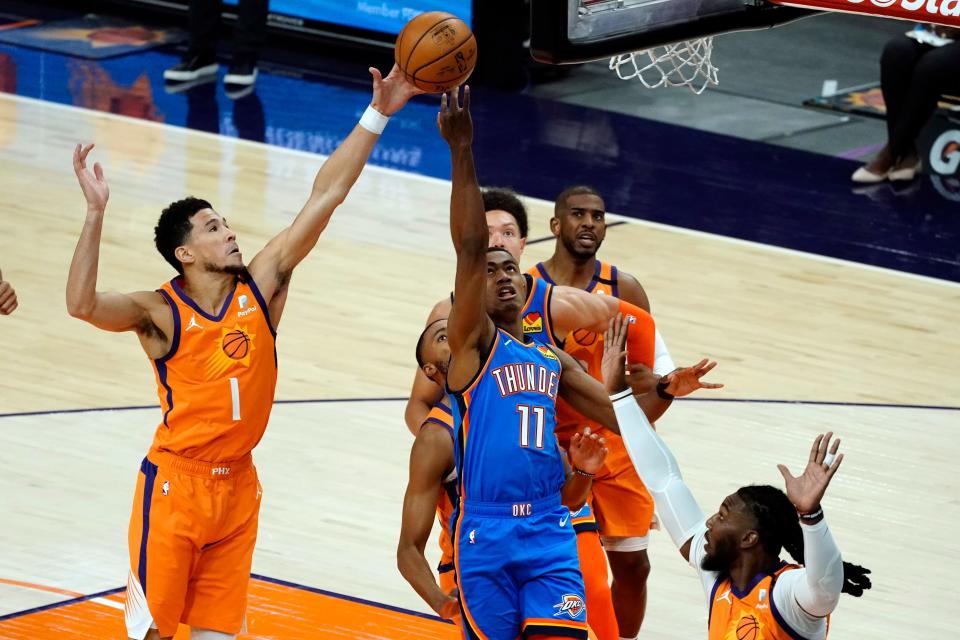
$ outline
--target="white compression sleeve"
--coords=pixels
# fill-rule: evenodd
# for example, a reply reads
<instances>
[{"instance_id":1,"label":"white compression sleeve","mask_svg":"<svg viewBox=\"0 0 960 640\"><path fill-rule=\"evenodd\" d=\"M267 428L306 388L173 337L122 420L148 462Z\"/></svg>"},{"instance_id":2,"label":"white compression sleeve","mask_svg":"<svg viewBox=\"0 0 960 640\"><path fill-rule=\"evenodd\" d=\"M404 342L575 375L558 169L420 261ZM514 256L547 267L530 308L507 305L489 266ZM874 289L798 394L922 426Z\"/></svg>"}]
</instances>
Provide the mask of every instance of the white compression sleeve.
<instances>
[{"instance_id":1,"label":"white compression sleeve","mask_svg":"<svg viewBox=\"0 0 960 640\"><path fill-rule=\"evenodd\" d=\"M804 542L804 565L805 581L798 582L794 594L797 602L807 613L822 618L832 612L838 601L844 584L842 556L838 547L824 519L814 525L801 524Z\"/></svg>"},{"instance_id":2,"label":"white compression sleeve","mask_svg":"<svg viewBox=\"0 0 960 640\"><path fill-rule=\"evenodd\" d=\"M678 548L691 539L704 522L704 516L689 489L683 481L678 465L672 453L652 427L629 389L611 397L626 450L643 482L654 498L660 519Z\"/></svg>"},{"instance_id":3,"label":"white compression sleeve","mask_svg":"<svg viewBox=\"0 0 960 640\"><path fill-rule=\"evenodd\" d=\"M655 329L655 357L653 370L656 374L665 375L673 371L677 368L658 329Z\"/></svg>"}]
</instances>

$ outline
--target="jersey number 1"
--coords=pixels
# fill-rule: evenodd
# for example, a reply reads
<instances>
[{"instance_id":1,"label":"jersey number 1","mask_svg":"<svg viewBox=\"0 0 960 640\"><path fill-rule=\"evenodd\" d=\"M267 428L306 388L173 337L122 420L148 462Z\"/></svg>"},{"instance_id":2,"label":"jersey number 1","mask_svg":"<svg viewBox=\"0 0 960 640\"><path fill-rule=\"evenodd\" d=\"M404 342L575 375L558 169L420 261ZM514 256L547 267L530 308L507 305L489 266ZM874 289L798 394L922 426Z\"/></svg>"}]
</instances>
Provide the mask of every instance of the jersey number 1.
<instances>
[{"instance_id":1,"label":"jersey number 1","mask_svg":"<svg viewBox=\"0 0 960 640\"><path fill-rule=\"evenodd\" d=\"M535 448L542 449L544 445L544 433L545 411L544 407L518 404L516 412L520 413L520 446L526 448L530 447L531 413L534 420L535 441L534 444Z\"/></svg>"},{"instance_id":2,"label":"jersey number 1","mask_svg":"<svg viewBox=\"0 0 960 640\"><path fill-rule=\"evenodd\" d=\"M232 418L235 422L241 419L240 410L240 400L238 379L234 377L229 378L231 391L232 407Z\"/></svg>"}]
</instances>

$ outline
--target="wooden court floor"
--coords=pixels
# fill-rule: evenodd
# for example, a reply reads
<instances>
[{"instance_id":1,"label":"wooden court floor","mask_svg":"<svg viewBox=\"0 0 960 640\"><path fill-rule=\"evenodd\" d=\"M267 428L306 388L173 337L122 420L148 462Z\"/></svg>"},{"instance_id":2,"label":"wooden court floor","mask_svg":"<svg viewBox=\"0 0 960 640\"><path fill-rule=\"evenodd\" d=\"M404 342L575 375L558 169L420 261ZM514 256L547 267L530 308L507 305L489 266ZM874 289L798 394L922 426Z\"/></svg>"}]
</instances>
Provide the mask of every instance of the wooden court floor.
<instances>
[{"instance_id":1,"label":"wooden court floor","mask_svg":"<svg viewBox=\"0 0 960 640\"><path fill-rule=\"evenodd\" d=\"M610 229L601 255L641 279L652 301L654 314L678 364L709 356L721 362L714 378L728 384L723 391L676 404L659 426L706 512L742 483L779 482L776 462L800 469L811 436L829 428L843 436L848 456L824 504L846 558L874 569L874 590L859 600L845 596L833 619L831 638L951 637L957 623L951 582L960 546L952 535L960 521L954 465L959 455L960 387L953 370L960 347L960 286L948 283L631 220ZM0 267L18 291L21 307L0 321L0 583L0 638L122 637L118 592L4 620L12 614L119 588L126 576L126 527L137 470L158 418L152 373L133 335L105 334L66 315L63 284L85 208L69 162L76 141L95 141L112 190L101 250L100 287L123 291L154 288L172 275L152 246L152 229L163 205L188 193L208 198L230 221L248 258L291 220L304 200L322 157L9 96L0 94L0 221ZM256 457L265 491L263 512L251 590L250 638L350 637L379 638L449 637L451 627L403 611L428 611L396 571L394 555L410 440L401 418L414 366L414 343L430 305L450 290L453 267L447 224L447 182L369 167L324 234L316 251L296 272L278 343L280 374L274 418ZM697 581L663 534L653 536L649 611L642 638L704 638L705 610ZM550 204L530 200L532 241L546 236ZM530 244L525 266L549 256L552 241Z\"/></svg>"}]
</instances>

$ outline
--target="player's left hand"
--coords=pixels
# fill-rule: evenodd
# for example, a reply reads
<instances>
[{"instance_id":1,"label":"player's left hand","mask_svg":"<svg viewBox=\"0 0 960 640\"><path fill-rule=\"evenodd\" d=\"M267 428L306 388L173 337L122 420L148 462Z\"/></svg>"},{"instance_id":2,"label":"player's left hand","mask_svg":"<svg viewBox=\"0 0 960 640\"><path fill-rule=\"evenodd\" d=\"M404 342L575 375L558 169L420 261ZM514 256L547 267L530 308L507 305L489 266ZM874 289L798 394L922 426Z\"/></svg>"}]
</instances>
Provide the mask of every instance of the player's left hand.
<instances>
[{"instance_id":1,"label":"player's left hand","mask_svg":"<svg viewBox=\"0 0 960 640\"><path fill-rule=\"evenodd\" d=\"M663 377L669 383L664 391L676 397L683 397L699 389L716 389L724 387L723 383L711 383L702 381L701 378L711 371L718 364L705 358L693 366L679 368Z\"/></svg>"},{"instance_id":2,"label":"player's left hand","mask_svg":"<svg viewBox=\"0 0 960 640\"><path fill-rule=\"evenodd\" d=\"M582 433L575 433L571 438L568 450L571 466L587 473L593 474L597 473L605 461L608 451L605 445L605 439L592 432L587 426Z\"/></svg>"},{"instance_id":3,"label":"player's left hand","mask_svg":"<svg viewBox=\"0 0 960 640\"><path fill-rule=\"evenodd\" d=\"M805 470L799 477L794 477L785 465L778 464L778 469L784 477L787 497L801 514L812 513L818 510L823 496L832 478L837 471L845 454L837 454L841 439L836 440L830 448L830 443L833 432L817 435L813 443Z\"/></svg>"},{"instance_id":4,"label":"player's left hand","mask_svg":"<svg viewBox=\"0 0 960 640\"><path fill-rule=\"evenodd\" d=\"M426 93L407 80L404 73L400 69L396 63L389 74L384 78L379 70L370 66L369 71L373 79L373 95L371 106L385 116L391 116L400 110L412 96Z\"/></svg>"}]
</instances>

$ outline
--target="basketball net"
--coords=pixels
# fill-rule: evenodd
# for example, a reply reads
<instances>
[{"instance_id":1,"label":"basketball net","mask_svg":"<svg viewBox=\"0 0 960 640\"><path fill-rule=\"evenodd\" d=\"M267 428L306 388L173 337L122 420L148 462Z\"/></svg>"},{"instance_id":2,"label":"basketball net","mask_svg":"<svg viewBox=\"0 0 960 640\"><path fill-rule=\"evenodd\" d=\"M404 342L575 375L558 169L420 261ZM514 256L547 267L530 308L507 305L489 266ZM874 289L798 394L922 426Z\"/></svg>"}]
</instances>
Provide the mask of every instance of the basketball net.
<instances>
[{"instance_id":1,"label":"basketball net","mask_svg":"<svg viewBox=\"0 0 960 640\"><path fill-rule=\"evenodd\" d=\"M626 80L638 79L646 88L673 87L687 86L692 92L699 95L709 86L718 84L718 70L711 61L713 37L706 37L659 46L643 50L612 57L609 64L610 69L616 71L620 79Z\"/></svg>"}]
</instances>

